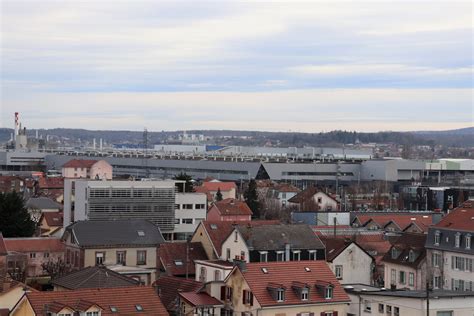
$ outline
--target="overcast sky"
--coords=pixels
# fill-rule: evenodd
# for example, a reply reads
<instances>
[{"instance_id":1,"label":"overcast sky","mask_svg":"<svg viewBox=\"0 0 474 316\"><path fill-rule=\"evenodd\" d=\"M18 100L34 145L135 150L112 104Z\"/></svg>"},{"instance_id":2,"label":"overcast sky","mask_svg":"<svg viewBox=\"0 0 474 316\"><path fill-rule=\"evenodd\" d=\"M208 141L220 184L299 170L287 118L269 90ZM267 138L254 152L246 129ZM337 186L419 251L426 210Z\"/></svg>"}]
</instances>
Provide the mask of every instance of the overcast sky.
<instances>
[{"instance_id":1,"label":"overcast sky","mask_svg":"<svg viewBox=\"0 0 474 316\"><path fill-rule=\"evenodd\" d=\"M471 1L331 1L285 2L181 1L100 0L84 1L1 0L1 112L0 127L13 127L13 112L20 112L23 124L30 128L70 127L92 129L148 130L221 129L318 132L339 129L365 131L394 130L438 130L473 126L473 10Z\"/></svg>"}]
</instances>

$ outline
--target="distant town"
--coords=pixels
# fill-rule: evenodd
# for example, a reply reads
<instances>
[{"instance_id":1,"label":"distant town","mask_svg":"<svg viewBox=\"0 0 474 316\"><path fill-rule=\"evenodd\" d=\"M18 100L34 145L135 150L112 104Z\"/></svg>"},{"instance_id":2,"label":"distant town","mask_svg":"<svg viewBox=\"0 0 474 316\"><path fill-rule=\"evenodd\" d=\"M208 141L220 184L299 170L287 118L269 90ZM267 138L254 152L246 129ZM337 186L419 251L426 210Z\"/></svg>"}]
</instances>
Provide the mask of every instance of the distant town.
<instances>
[{"instance_id":1,"label":"distant town","mask_svg":"<svg viewBox=\"0 0 474 316\"><path fill-rule=\"evenodd\" d=\"M264 315L286 316L401 315L472 316L474 309L474 245L474 152L472 128L449 132L377 133L335 132L315 134L224 131L140 132L119 132L72 130L30 130L21 122L20 113L12 113L12 129L3 129L0 153L0 315L88 316L123 315Z\"/></svg>"}]
</instances>

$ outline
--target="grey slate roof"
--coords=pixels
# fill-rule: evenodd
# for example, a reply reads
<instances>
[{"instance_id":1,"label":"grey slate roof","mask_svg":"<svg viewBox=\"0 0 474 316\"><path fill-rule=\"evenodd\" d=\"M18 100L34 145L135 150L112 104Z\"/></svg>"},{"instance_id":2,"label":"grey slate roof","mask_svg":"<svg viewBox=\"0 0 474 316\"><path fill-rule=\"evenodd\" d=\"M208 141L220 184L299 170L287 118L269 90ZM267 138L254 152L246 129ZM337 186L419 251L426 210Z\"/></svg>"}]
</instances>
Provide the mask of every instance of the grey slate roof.
<instances>
[{"instance_id":1,"label":"grey slate roof","mask_svg":"<svg viewBox=\"0 0 474 316\"><path fill-rule=\"evenodd\" d=\"M465 243L465 239L466 233L459 231L436 227L431 227L428 231L425 247L428 249L448 251L452 252L456 252L470 255L474 255L474 247L472 246L466 250ZM455 237L457 233L460 233L460 247L455 247ZM439 245L434 245L436 231L440 233L440 241ZM471 239L471 243L474 238L474 233L473 231Z\"/></svg>"},{"instance_id":2,"label":"grey slate roof","mask_svg":"<svg viewBox=\"0 0 474 316\"><path fill-rule=\"evenodd\" d=\"M39 197L35 198L29 198L27 202L26 201L26 206L27 208L38 209L62 209L62 205L56 202L49 198L45 197Z\"/></svg>"},{"instance_id":3,"label":"grey slate roof","mask_svg":"<svg viewBox=\"0 0 474 316\"><path fill-rule=\"evenodd\" d=\"M143 246L157 246L165 241L160 231L159 227L148 221L136 219L137 220L121 220L99 221L79 221L70 225L66 229L66 233L73 231L78 245L83 247L104 246L130 245ZM139 231L144 232L139 235Z\"/></svg>"},{"instance_id":4,"label":"grey slate roof","mask_svg":"<svg viewBox=\"0 0 474 316\"><path fill-rule=\"evenodd\" d=\"M299 224L294 225L270 225L249 227L246 225L239 225L238 228L243 237L246 241L248 247L252 250L280 250L285 249L285 244L289 243L292 249L324 249L325 247L319 238L313 231L309 225Z\"/></svg>"},{"instance_id":5,"label":"grey slate roof","mask_svg":"<svg viewBox=\"0 0 474 316\"><path fill-rule=\"evenodd\" d=\"M139 286L139 281L127 277L108 269L103 266L94 266L92 267L88 267L83 269L58 278L52 281L53 285L62 287L70 290L90 288L105 288L128 287L135 285Z\"/></svg>"}]
</instances>

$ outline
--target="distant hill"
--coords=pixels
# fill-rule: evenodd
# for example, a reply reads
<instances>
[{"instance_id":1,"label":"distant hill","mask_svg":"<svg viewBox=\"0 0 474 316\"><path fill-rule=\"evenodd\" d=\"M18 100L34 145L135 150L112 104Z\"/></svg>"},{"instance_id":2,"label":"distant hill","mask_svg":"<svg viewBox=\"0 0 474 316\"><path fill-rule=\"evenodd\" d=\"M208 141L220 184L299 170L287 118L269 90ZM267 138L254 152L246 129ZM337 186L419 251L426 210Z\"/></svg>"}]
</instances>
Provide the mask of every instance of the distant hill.
<instances>
[{"instance_id":1,"label":"distant hill","mask_svg":"<svg viewBox=\"0 0 474 316\"><path fill-rule=\"evenodd\" d=\"M346 131L338 130L322 133L271 132L222 130L188 130L187 134L203 134L210 137L218 138L219 145L236 145L263 146L269 142L274 146L286 147L291 146L301 147L306 146L339 146L356 142L367 143L388 143L418 145L442 145L456 147L474 147L474 127L469 127L455 130L443 131L430 131L396 132L387 131L374 133L361 133L354 131ZM45 136L50 135L58 139L74 142L83 141L91 142L94 137L98 145L100 137L109 144L127 143L132 144L143 144L143 131L117 131L73 129L58 128L56 129L38 129L39 134ZM175 137L183 131L148 132L148 140L150 145L166 142L170 137ZM0 142L8 141L13 130L0 127ZM34 136L37 130L28 130L29 135ZM242 138L243 136L251 137L251 139Z\"/></svg>"}]
</instances>

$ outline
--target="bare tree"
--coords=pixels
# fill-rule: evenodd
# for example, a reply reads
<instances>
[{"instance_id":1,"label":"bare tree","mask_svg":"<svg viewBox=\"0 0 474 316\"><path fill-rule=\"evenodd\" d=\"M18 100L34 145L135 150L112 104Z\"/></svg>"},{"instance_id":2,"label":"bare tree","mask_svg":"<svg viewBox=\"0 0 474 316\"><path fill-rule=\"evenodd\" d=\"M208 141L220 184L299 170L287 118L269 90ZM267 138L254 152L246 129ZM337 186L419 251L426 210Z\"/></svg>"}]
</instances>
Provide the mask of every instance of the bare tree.
<instances>
[{"instance_id":1,"label":"bare tree","mask_svg":"<svg viewBox=\"0 0 474 316\"><path fill-rule=\"evenodd\" d=\"M42 267L44 272L53 279L54 279L61 276L66 274L71 271L71 270L62 259L58 258L57 260L51 260L47 262L42 263Z\"/></svg>"}]
</instances>

